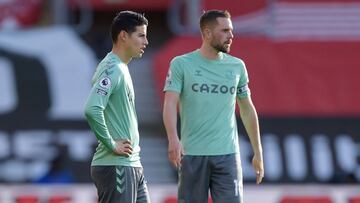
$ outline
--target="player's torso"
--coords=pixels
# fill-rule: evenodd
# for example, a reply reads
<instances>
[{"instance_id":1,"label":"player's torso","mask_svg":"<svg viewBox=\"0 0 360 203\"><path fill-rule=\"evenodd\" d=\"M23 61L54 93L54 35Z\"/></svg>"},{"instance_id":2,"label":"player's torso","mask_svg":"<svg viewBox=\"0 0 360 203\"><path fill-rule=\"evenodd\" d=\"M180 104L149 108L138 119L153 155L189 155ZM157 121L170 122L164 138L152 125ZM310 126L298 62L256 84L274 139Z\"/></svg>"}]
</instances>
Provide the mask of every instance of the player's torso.
<instances>
[{"instance_id":1,"label":"player's torso","mask_svg":"<svg viewBox=\"0 0 360 203\"><path fill-rule=\"evenodd\" d=\"M138 127L136 111L135 106L135 95L133 86L132 79L127 66L119 61L116 63L112 62L114 61L113 57L109 57L110 65L105 66L101 69L103 73L100 75L109 75L115 72L118 77L118 81L117 86L113 89L109 98L108 104L105 109L105 118L111 127L115 127L114 131L121 131L122 136L126 135L130 137L121 137L121 139L128 139L134 134L133 136L138 136L137 127Z\"/></svg>"},{"instance_id":2,"label":"player's torso","mask_svg":"<svg viewBox=\"0 0 360 203\"><path fill-rule=\"evenodd\" d=\"M105 146L100 144L97 148L93 163L96 158L97 164L99 162L112 165L125 165L140 166L139 157L140 148L139 145L139 140L138 125L135 104L135 95L132 80L127 66L119 61L110 56L107 62L106 58L100 65L104 67L99 67L99 71L103 72L98 76L103 77L112 74L116 71L118 72L115 74L119 76L119 82L110 94L109 100L104 112L105 121L110 134L114 140L123 139L129 139L132 143L133 151L133 155L128 158L117 156L107 150Z\"/></svg>"},{"instance_id":3,"label":"player's torso","mask_svg":"<svg viewBox=\"0 0 360 203\"><path fill-rule=\"evenodd\" d=\"M237 88L242 71L239 61L224 58L221 60L207 60L192 54L192 57L183 58L181 65L183 69L183 87L180 96L180 107L182 134L182 142L185 148L186 154L199 155L218 155L222 154L233 153L237 151L237 130L235 116L234 117L235 109Z\"/></svg>"},{"instance_id":4,"label":"player's torso","mask_svg":"<svg viewBox=\"0 0 360 203\"><path fill-rule=\"evenodd\" d=\"M197 57L190 57L184 59L182 64L184 72L183 77L183 88L181 94L181 98L184 105L188 102L191 102L190 106L196 106L196 109L210 108L215 109L222 108L221 105L225 105L228 107L235 106L237 86L239 82L241 71L241 69L236 61L228 60L207 60Z\"/></svg>"}]
</instances>

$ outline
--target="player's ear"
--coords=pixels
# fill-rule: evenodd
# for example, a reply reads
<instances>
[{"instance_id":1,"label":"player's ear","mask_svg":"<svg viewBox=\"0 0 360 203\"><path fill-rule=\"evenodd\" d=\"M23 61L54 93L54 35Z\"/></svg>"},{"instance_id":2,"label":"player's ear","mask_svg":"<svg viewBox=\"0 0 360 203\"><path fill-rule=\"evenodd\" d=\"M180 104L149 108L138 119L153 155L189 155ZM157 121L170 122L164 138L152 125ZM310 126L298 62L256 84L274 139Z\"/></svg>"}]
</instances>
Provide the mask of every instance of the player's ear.
<instances>
[{"instance_id":1,"label":"player's ear","mask_svg":"<svg viewBox=\"0 0 360 203\"><path fill-rule=\"evenodd\" d=\"M128 33L126 31L122 30L121 30L118 36L118 40L125 41L127 39L128 35Z\"/></svg>"},{"instance_id":2,"label":"player's ear","mask_svg":"<svg viewBox=\"0 0 360 203\"><path fill-rule=\"evenodd\" d=\"M211 39L212 35L212 34L211 30L207 27L205 28L204 28L202 32L203 32L203 35L205 39Z\"/></svg>"}]
</instances>

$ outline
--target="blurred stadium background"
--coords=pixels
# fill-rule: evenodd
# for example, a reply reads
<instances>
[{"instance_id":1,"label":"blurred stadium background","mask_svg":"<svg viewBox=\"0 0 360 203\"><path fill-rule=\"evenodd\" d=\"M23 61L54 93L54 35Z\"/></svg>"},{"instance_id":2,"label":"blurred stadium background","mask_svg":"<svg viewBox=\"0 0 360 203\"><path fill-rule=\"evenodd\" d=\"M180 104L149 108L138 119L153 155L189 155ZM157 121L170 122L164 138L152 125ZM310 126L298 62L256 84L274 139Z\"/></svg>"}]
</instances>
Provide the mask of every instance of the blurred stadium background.
<instances>
[{"instance_id":1,"label":"blurred stadium background","mask_svg":"<svg viewBox=\"0 0 360 203\"><path fill-rule=\"evenodd\" d=\"M177 174L167 161L167 141L161 118L162 89L169 62L172 57L198 48L201 42L198 29L198 19L204 9L225 9L231 12L236 36L230 53L245 60L248 69L253 99L259 113L265 161L265 182L259 186L254 185L255 176L251 167L251 145L240 126L240 141L246 203L360 203L360 48L360 0L354 0L116 0L0 0L0 203L97 203L95 188L90 179L89 167L96 141L83 117L83 105L90 88L90 79L98 62L111 48L108 27L116 12L122 10L133 10L144 13L149 20L148 35L150 43L142 59L132 61L129 66L134 82L141 137L142 159L153 203L176 203Z\"/></svg>"}]
</instances>

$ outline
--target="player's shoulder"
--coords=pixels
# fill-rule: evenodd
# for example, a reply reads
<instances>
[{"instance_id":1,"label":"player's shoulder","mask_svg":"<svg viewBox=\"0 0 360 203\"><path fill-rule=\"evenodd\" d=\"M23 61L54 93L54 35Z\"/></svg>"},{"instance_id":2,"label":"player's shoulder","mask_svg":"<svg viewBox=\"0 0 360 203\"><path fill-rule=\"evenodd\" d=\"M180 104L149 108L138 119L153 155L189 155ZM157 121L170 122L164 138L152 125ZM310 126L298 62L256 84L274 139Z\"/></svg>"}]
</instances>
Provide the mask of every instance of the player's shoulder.
<instances>
[{"instance_id":1,"label":"player's shoulder","mask_svg":"<svg viewBox=\"0 0 360 203\"><path fill-rule=\"evenodd\" d=\"M122 62L113 54L111 53L108 53L102 60L99 64L105 68L111 68L115 67L120 63Z\"/></svg>"},{"instance_id":2,"label":"player's shoulder","mask_svg":"<svg viewBox=\"0 0 360 203\"><path fill-rule=\"evenodd\" d=\"M114 82L119 80L119 79L123 77L123 74L120 67L121 65L121 63L117 63L105 60L103 60L99 65L97 72L98 71L96 78L93 79L100 80L104 80L102 79L107 78L110 80Z\"/></svg>"},{"instance_id":3,"label":"player's shoulder","mask_svg":"<svg viewBox=\"0 0 360 203\"><path fill-rule=\"evenodd\" d=\"M225 53L224 54L224 59L230 62L234 63L238 63L243 65L244 63L245 62L241 59L232 55Z\"/></svg>"},{"instance_id":4,"label":"player's shoulder","mask_svg":"<svg viewBox=\"0 0 360 203\"><path fill-rule=\"evenodd\" d=\"M231 64L231 68L232 66L233 68L241 71L241 72L246 71L246 66L243 60L237 57L233 56L229 54L224 54L224 59L226 62L226 64Z\"/></svg>"},{"instance_id":5,"label":"player's shoulder","mask_svg":"<svg viewBox=\"0 0 360 203\"><path fill-rule=\"evenodd\" d=\"M121 61L116 57L115 58L114 54L108 54L102 61L103 68L106 72L110 73L121 74L122 70L125 68L126 64Z\"/></svg>"},{"instance_id":6,"label":"player's shoulder","mask_svg":"<svg viewBox=\"0 0 360 203\"><path fill-rule=\"evenodd\" d=\"M192 61L196 56L196 49L195 51L189 52L181 55L175 56L172 60L173 63L178 63Z\"/></svg>"}]
</instances>

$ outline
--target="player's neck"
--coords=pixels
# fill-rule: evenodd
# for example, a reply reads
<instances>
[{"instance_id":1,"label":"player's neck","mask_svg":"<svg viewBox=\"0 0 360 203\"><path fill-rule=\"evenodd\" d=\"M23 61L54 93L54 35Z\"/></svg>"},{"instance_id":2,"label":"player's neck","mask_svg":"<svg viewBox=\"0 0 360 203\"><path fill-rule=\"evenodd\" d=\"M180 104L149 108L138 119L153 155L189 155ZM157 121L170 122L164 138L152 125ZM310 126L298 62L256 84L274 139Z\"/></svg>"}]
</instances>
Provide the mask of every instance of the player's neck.
<instances>
[{"instance_id":1,"label":"player's neck","mask_svg":"<svg viewBox=\"0 0 360 203\"><path fill-rule=\"evenodd\" d=\"M128 54L122 47L118 47L114 46L113 47L111 52L118 56L121 60L123 63L127 64L131 61L132 57L128 55Z\"/></svg>"},{"instance_id":2,"label":"player's neck","mask_svg":"<svg viewBox=\"0 0 360 203\"><path fill-rule=\"evenodd\" d=\"M204 43L203 43L201 47L200 48L200 54L205 58L211 60L218 60L220 58L220 54L219 51L216 50L212 47Z\"/></svg>"}]
</instances>

